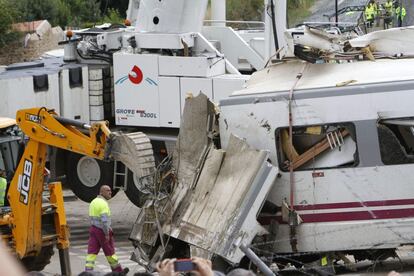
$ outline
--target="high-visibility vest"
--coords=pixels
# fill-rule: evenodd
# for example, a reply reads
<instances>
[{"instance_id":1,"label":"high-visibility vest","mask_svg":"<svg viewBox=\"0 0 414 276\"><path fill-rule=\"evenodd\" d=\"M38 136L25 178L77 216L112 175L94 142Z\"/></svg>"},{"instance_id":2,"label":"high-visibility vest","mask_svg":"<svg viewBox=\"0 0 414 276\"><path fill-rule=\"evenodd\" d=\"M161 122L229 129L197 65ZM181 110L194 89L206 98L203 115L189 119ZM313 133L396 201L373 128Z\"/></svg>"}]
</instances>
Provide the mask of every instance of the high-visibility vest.
<instances>
[{"instance_id":1,"label":"high-visibility vest","mask_svg":"<svg viewBox=\"0 0 414 276\"><path fill-rule=\"evenodd\" d=\"M393 11L393 5L392 1L388 1L384 3L384 7L388 15L392 15Z\"/></svg>"},{"instance_id":2,"label":"high-visibility vest","mask_svg":"<svg viewBox=\"0 0 414 276\"><path fill-rule=\"evenodd\" d=\"M369 20L373 19L374 15L374 9L373 5L368 5L365 10L365 15L367 20Z\"/></svg>"},{"instance_id":3,"label":"high-visibility vest","mask_svg":"<svg viewBox=\"0 0 414 276\"><path fill-rule=\"evenodd\" d=\"M397 7L395 11L398 19L401 16L402 21L406 15L406 11L404 7L403 6L401 11L400 7Z\"/></svg>"},{"instance_id":4,"label":"high-visibility vest","mask_svg":"<svg viewBox=\"0 0 414 276\"><path fill-rule=\"evenodd\" d=\"M103 198L99 196L93 200L92 201L89 206L89 214L91 225L93 225L104 230L109 229L110 229L111 223L110 216L111 214L108 202Z\"/></svg>"},{"instance_id":5,"label":"high-visibility vest","mask_svg":"<svg viewBox=\"0 0 414 276\"><path fill-rule=\"evenodd\" d=\"M4 206L6 193L7 184L7 180L5 178L1 177L0 178L0 207Z\"/></svg>"},{"instance_id":6,"label":"high-visibility vest","mask_svg":"<svg viewBox=\"0 0 414 276\"><path fill-rule=\"evenodd\" d=\"M373 13L375 17L378 13L378 7L377 3L374 2L372 5L373 9Z\"/></svg>"}]
</instances>

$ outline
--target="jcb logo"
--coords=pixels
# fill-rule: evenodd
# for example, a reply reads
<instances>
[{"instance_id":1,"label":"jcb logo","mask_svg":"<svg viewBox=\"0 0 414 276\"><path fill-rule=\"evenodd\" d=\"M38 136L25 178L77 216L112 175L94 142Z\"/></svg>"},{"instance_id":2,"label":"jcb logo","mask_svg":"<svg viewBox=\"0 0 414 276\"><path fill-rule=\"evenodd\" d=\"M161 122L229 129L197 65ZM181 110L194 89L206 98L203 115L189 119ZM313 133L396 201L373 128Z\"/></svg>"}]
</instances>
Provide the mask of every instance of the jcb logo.
<instances>
[{"instance_id":1,"label":"jcb logo","mask_svg":"<svg viewBox=\"0 0 414 276\"><path fill-rule=\"evenodd\" d=\"M27 121L35 122L36 123L40 123L40 118L39 116L28 113L26 113L25 116Z\"/></svg>"},{"instance_id":2,"label":"jcb logo","mask_svg":"<svg viewBox=\"0 0 414 276\"><path fill-rule=\"evenodd\" d=\"M28 204L29 194L31 183L31 177L32 169L33 165L31 161L27 160L25 160L23 167L23 175L19 175L18 182L18 190L20 193L20 202L21 202L27 205Z\"/></svg>"}]
</instances>

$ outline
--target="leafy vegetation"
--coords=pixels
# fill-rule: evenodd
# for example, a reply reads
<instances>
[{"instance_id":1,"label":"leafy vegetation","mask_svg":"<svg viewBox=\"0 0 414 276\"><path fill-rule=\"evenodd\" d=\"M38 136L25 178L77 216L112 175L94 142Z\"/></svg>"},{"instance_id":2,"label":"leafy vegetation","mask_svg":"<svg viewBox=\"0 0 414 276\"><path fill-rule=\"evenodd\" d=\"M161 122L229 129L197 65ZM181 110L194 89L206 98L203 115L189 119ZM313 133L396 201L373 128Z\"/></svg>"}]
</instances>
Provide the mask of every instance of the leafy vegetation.
<instances>
[{"instance_id":1,"label":"leafy vegetation","mask_svg":"<svg viewBox=\"0 0 414 276\"><path fill-rule=\"evenodd\" d=\"M310 15L310 7L314 4L315 0L288 0L288 23L289 27L294 27L297 23L302 23L304 19Z\"/></svg>"},{"instance_id":2,"label":"leafy vegetation","mask_svg":"<svg viewBox=\"0 0 414 276\"><path fill-rule=\"evenodd\" d=\"M122 18L120 11L114 8L109 8L108 11L103 20L105 22L114 24L118 23L123 22L124 18L123 16Z\"/></svg>"},{"instance_id":3,"label":"leafy vegetation","mask_svg":"<svg viewBox=\"0 0 414 276\"><path fill-rule=\"evenodd\" d=\"M49 21L52 25L69 26L81 26L83 22L98 22L102 17L99 3L94 0L6 0L12 2L16 2L16 6L20 12L20 21L29 21L45 19Z\"/></svg>"},{"instance_id":4,"label":"leafy vegetation","mask_svg":"<svg viewBox=\"0 0 414 276\"><path fill-rule=\"evenodd\" d=\"M12 3L7 0L0 0L0 47L2 47L14 40L19 36L19 34L11 30L11 26L15 21L15 20L18 15L18 10L12 4Z\"/></svg>"},{"instance_id":5,"label":"leafy vegetation","mask_svg":"<svg viewBox=\"0 0 414 276\"><path fill-rule=\"evenodd\" d=\"M228 20L240 20L259 21L263 20L264 2L263 0L227 0L227 16L226 14ZM289 26L293 26L298 23L311 14L309 10L316 0L287 0L288 10L288 20Z\"/></svg>"},{"instance_id":6,"label":"leafy vegetation","mask_svg":"<svg viewBox=\"0 0 414 276\"><path fill-rule=\"evenodd\" d=\"M236 0L227 0L226 5L227 3L226 10L226 16L228 20L241 20L258 21L262 21L262 15L264 8L264 0L242 0L244 1Z\"/></svg>"},{"instance_id":7,"label":"leafy vegetation","mask_svg":"<svg viewBox=\"0 0 414 276\"><path fill-rule=\"evenodd\" d=\"M0 0L0 48L17 38L21 35L13 31L11 27L13 23L47 19L53 26L58 25L65 29L66 26L73 27L84 27L105 22L116 23L122 23L125 16L129 0L119 0L117 1L103 0L16 0Z\"/></svg>"},{"instance_id":8,"label":"leafy vegetation","mask_svg":"<svg viewBox=\"0 0 414 276\"><path fill-rule=\"evenodd\" d=\"M46 19L53 25L59 25L63 28L67 26L72 27L86 27L105 22L116 23L122 23L125 16L129 0L118 0L114 1L108 0L0 0L0 47L19 36L11 30L11 24L18 22L22 22ZM264 0L227 0L227 20L240 20L259 21L263 20ZM304 17L309 7L313 4L314 0L288 0L289 16L294 19Z\"/></svg>"},{"instance_id":9,"label":"leafy vegetation","mask_svg":"<svg viewBox=\"0 0 414 276\"><path fill-rule=\"evenodd\" d=\"M11 26L15 23L47 19L53 26L58 25L63 28L67 27L84 27L88 25L100 24L104 22L117 23L122 23L128 4L128 0L120 0L116 1L104 0L100 1L96 0L0 0L0 47L2 47L20 36L20 34L12 30Z\"/></svg>"}]
</instances>

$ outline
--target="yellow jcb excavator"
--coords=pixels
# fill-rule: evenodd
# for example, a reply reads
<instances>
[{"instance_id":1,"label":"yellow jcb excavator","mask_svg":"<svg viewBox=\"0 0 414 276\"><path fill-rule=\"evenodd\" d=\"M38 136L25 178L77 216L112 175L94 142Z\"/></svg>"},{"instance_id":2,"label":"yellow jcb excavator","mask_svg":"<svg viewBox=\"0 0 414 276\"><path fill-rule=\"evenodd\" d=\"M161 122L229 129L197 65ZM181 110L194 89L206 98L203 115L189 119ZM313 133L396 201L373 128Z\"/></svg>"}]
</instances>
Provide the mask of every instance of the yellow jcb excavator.
<instances>
[{"instance_id":1,"label":"yellow jcb excavator","mask_svg":"<svg viewBox=\"0 0 414 276\"><path fill-rule=\"evenodd\" d=\"M29 271L33 270L40 271L48 264L53 253L53 248L56 244L59 251L62 275L71 275L68 250L69 246L69 231L66 221L62 190L60 182L53 182L48 184L49 194L45 197L44 169L47 157L47 147L52 146L68 150L99 159L112 159L122 162L135 173L141 177L142 181L150 183L155 164L149 139L143 133L125 134L113 133L109 130L106 122L100 122L89 125L72 120L60 117L52 110L44 108L34 108L17 111L16 123L28 139L23 154L17 154L19 144L23 144L21 140L7 133L12 125L9 120L2 127L0 121L0 169L12 175L12 179L8 186L7 198L8 206L1 207L0 226L2 237Z\"/></svg>"}]
</instances>

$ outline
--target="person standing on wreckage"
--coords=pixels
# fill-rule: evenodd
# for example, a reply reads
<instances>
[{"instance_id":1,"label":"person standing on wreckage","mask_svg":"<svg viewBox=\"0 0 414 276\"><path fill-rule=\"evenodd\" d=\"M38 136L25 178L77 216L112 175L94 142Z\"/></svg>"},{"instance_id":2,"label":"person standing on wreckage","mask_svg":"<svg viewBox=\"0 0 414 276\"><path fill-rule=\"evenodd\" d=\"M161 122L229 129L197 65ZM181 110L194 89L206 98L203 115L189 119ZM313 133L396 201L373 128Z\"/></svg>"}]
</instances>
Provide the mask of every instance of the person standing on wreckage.
<instances>
[{"instance_id":1,"label":"person standing on wreckage","mask_svg":"<svg viewBox=\"0 0 414 276\"><path fill-rule=\"evenodd\" d=\"M102 248L108 262L113 272L119 272L125 275L129 272L129 268L122 269L122 268L115 253L115 246L113 236L113 232L111 228L111 214L108 201L112 196L111 188L107 185L103 185L100 189L99 195L89 204L89 216L91 225L89 231L89 235L88 248L85 267L85 271L93 271L95 266L95 262L97 255Z\"/></svg>"}]
</instances>

